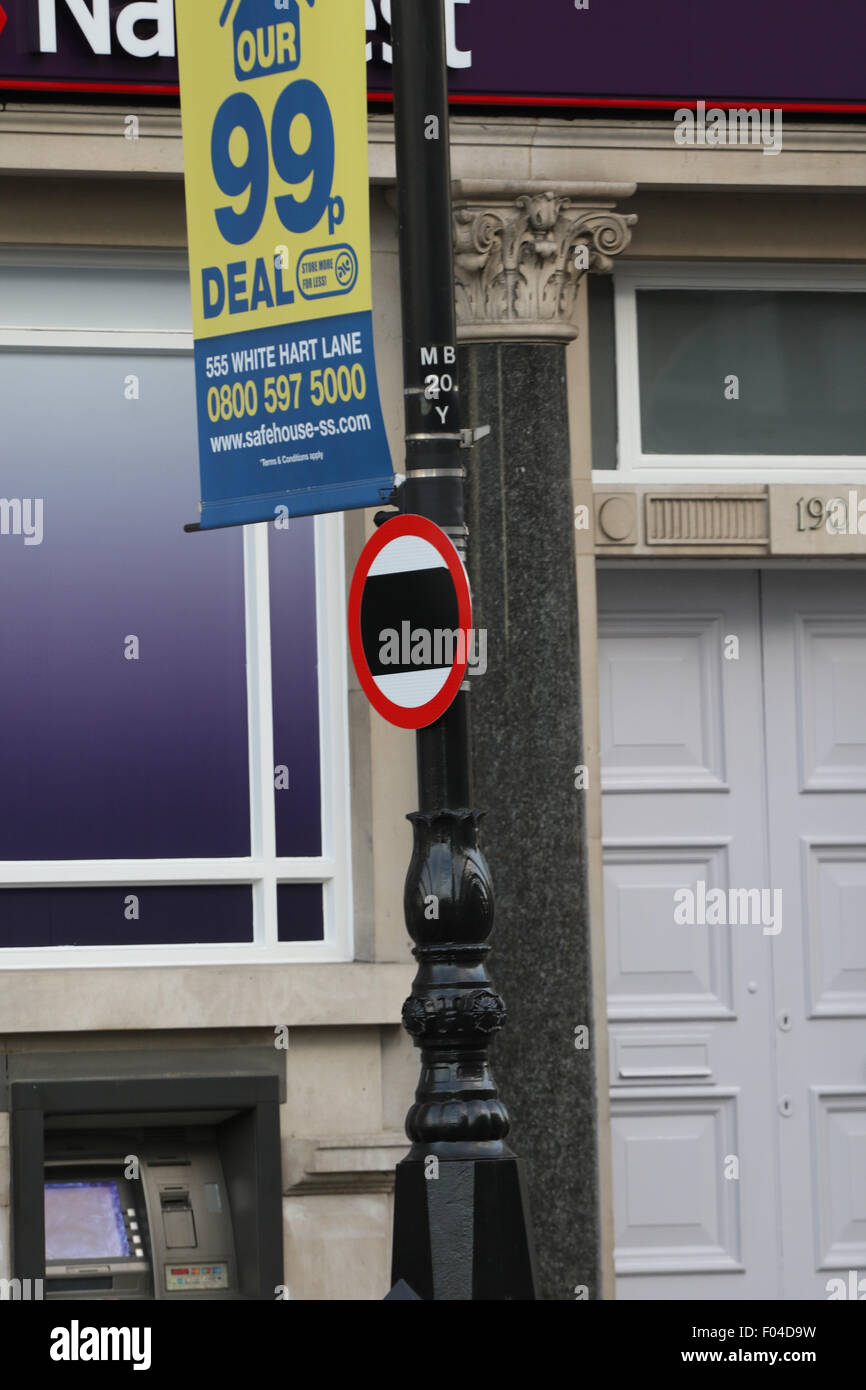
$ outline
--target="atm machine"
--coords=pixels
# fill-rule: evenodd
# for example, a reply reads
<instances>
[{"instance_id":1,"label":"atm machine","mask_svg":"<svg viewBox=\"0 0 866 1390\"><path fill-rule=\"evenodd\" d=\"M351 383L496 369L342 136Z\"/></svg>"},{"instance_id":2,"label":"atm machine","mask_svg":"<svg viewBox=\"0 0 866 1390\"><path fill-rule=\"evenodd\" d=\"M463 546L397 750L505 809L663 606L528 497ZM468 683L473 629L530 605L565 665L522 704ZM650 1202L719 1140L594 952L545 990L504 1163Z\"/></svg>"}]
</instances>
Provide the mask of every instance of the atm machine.
<instances>
[{"instance_id":1,"label":"atm machine","mask_svg":"<svg viewBox=\"0 0 866 1390\"><path fill-rule=\"evenodd\" d=\"M131 1144L129 1135L70 1140L59 1138L46 1144L45 1175L45 1298L50 1299L148 1299L231 1298L239 1296L230 1206L220 1155L214 1137L171 1143L148 1141Z\"/></svg>"},{"instance_id":2,"label":"atm machine","mask_svg":"<svg viewBox=\"0 0 866 1390\"><path fill-rule=\"evenodd\" d=\"M42 1280L43 1298L54 1300L273 1300L283 1286L282 1191L279 1119L280 1077L263 1071L228 1074L74 1078L13 1076L9 1083L11 1260L13 1278ZM60 1070L63 1058L17 1060L16 1066Z\"/></svg>"}]
</instances>

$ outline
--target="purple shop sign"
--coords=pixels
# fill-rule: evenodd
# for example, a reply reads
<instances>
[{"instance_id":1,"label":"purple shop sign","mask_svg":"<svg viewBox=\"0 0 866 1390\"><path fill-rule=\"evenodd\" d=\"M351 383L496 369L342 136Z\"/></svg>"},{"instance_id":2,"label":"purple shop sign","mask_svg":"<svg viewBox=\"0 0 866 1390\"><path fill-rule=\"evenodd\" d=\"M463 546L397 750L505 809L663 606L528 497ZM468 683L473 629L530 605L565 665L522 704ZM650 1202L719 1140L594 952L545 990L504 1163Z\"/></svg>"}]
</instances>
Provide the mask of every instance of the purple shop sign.
<instances>
[{"instance_id":1,"label":"purple shop sign","mask_svg":"<svg viewBox=\"0 0 866 1390\"><path fill-rule=\"evenodd\" d=\"M811 0L727 0L721 7L690 0L482 0L445 0L450 91L452 102L497 105L671 106L706 100L721 105L747 102L820 109L866 110L866 6L859 0L824 0L819 12ZM177 94L173 0L0 0L0 91ZM363 0L366 15L369 93L373 101L390 99L390 0Z\"/></svg>"},{"instance_id":2,"label":"purple shop sign","mask_svg":"<svg viewBox=\"0 0 866 1390\"><path fill-rule=\"evenodd\" d=\"M155 94L176 94L178 90L173 0L156 0L153 4L117 3L111 0L0 0L0 88L7 90L101 92L149 92Z\"/></svg>"}]
</instances>

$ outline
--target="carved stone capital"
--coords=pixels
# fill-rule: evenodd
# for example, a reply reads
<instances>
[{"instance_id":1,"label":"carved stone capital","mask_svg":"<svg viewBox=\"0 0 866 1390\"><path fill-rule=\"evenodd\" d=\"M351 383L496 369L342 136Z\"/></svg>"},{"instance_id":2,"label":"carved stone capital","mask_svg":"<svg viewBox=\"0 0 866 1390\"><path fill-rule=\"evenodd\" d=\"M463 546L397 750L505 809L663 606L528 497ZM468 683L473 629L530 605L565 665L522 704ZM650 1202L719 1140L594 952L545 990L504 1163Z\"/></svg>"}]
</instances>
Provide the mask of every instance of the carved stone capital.
<instances>
[{"instance_id":1,"label":"carved stone capital","mask_svg":"<svg viewBox=\"0 0 866 1390\"><path fill-rule=\"evenodd\" d=\"M454 258L458 337L462 340L570 340L578 334L572 316L580 281L587 270L610 271L615 257L628 246L636 215L615 212L616 202L633 194L634 184L543 181L505 182L486 180L453 183Z\"/></svg>"}]
</instances>

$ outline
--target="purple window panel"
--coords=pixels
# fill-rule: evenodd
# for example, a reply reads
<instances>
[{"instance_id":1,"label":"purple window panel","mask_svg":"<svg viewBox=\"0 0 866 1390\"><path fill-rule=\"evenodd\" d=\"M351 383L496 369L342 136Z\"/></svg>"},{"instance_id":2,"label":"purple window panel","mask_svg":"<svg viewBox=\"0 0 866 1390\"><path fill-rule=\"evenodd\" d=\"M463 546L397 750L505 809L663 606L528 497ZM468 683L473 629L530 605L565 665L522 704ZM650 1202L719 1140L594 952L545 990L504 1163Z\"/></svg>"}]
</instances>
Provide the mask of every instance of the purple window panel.
<instances>
[{"instance_id":1,"label":"purple window panel","mask_svg":"<svg viewBox=\"0 0 866 1390\"><path fill-rule=\"evenodd\" d=\"M253 941L252 889L245 885L197 886L22 889L0 889L0 948L185 944L243 943Z\"/></svg>"},{"instance_id":2,"label":"purple window panel","mask_svg":"<svg viewBox=\"0 0 866 1390\"><path fill-rule=\"evenodd\" d=\"M0 710L0 859L243 856L250 850L242 544L241 528L204 535L184 535L183 524L197 517L198 475L192 360L184 356L0 351L0 495L21 505L21 522L16 535L16 505L0 523Z\"/></svg>"},{"instance_id":3,"label":"purple window panel","mask_svg":"<svg viewBox=\"0 0 866 1390\"><path fill-rule=\"evenodd\" d=\"M281 884L277 886L278 922L278 938L280 942L311 941L320 941L324 939L322 884Z\"/></svg>"},{"instance_id":4,"label":"purple window panel","mask_svg":"<svg viewBox=\"0 0 866 1390\"><path fill-rule=\"evenodd\" d=\"M278 856L298 857L319 856L322 851L318 694L314 518L292 518L286 531L269 524L270 612L271 632L275 785L276 846Z\"/></svg>"}]
</instances>

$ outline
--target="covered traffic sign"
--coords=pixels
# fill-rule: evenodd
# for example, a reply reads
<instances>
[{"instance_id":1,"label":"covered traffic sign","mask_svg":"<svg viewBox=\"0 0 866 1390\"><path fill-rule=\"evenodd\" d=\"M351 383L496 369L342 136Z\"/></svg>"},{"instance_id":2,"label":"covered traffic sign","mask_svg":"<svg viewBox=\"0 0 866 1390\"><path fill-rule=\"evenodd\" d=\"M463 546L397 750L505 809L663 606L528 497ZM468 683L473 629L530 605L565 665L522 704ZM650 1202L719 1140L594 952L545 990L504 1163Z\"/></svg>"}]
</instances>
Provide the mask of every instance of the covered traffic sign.
<instances>
[{"instance_id":1,"label":"covered traffic sign","mask_svg":"<svg viewBox=\"0 0 866 1390\"><path fill-rule=\"evenodd\" d=\"M386 521L366 544L357 563L350 591L348 619L351 654L360 684L374 708L385 719L401 728L420 729L440 718L454 700L466 673L472 636L471 598L466 573L455 547L444 531L426 517L409 514Z\"/></svg>"}]
</instances>

